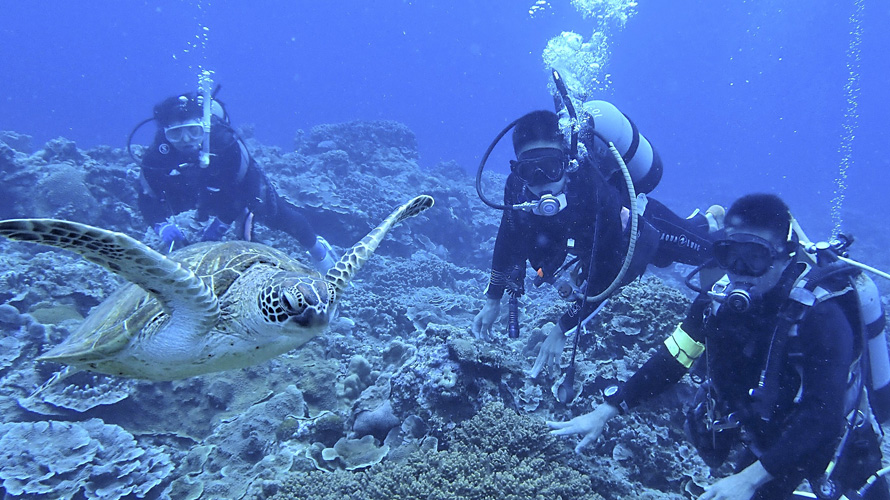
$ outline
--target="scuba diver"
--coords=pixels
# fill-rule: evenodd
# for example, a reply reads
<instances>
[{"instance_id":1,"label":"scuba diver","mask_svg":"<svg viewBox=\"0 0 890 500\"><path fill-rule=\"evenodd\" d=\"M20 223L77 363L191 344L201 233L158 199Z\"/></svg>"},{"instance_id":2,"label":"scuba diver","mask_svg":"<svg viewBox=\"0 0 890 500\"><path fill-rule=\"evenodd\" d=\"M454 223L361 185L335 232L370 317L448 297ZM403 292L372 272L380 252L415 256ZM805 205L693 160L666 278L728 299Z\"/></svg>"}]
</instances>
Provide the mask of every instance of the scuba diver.
<instances>
[{"instance_id":1,"label":"scuba diver","mask_svg":"<svg viewBox=\"0 0 890 500\"><path fill-rule=\"evenodd\" d=\"M564 422L548 422L554 435L583 435L575 452L599 438L607 421L677 383L690 368L703 379L686 420L686 434L706 463L715 468L722 464L737 442L746 446L733 474L714 483L699 499L794 499L794 489L806 478L817 498L890 499L881 463L881 423L890 415L890 375L884 313L876 285L859 267L870 269L847 258L848 238L814 245L806 241L782 199L770 194L751 194L738 199L725 214L725 234L713 244L713 258L726 274L709 289L700 290L682 322L643 366L623 386L613 385L603 390L604 402L589 413Z\"/></svg>"},{"instance_id":2,"label":"scuba diver","mask_svg":"<svg viewBox=\"0 0 890 500\"><path fill-rule=\"evenodd\" d=\"M189 93L165 99L154 107L153 117L143 121L133 130L128 141L128 150L141 167L138 190L138 205L143 216L161 238L165 251L169 252L188 244L182 231L169 217L196 208L198 220L206 222L200 236L201 241L220 240L232 224L236 225L238 237L250 241L254 219L271 228L287 232L307 249L312 261L322 273L333 267L338 258L329 243L315 232L300 210L280 195L251 155L237 133L231 126L229 117L220 101L198 93ZM133 135L142 125L153 120L158 125L154 140L141 159L134 156L130 148Z\"/></svg>"},{"instance_id":3,"label":"scuba diver","mask_svg":"<svg viewBox=\"0 0 890 500\"><path fill-rule=\"evenodd\" d=\"M536 272L535 285L550 282L571 305L548 333L529 375L535 379L544 369L555 377L567 338L596 313L612 292L641 275L649 264L665 267L675 262L698 265L705 261L710 249L710 233L719 227L722 208L707 214L698 212L688 219L680 218L660 203L642 194L653 190L661 178L662 162L649 143L623 114L608 102L594 101L580 138L574 132L569 142L564 136L556 112L534 110L507 126L494 141L484 156L477 175L477 190L485 203L503 211L493 253L491 277L485 291L486 303L473 320L472 331L476 338L487 338L500 310L500 302L505 292L509 295L508 333L512 338L518 336L516 301L524 292L525 264L527 260ZM482 169L492 148L511 129L515 157L505 186L503 206L486 199L480 188ZM574 363L571 363L562 383L568 390L572 385ZM613 147L603 152L597 139ZM588 153L582 156L575 151L582 144ZM556 395L567 403L573 397ZM573 361L578 342L575 334Z\"/></svg>"}]
</instances>

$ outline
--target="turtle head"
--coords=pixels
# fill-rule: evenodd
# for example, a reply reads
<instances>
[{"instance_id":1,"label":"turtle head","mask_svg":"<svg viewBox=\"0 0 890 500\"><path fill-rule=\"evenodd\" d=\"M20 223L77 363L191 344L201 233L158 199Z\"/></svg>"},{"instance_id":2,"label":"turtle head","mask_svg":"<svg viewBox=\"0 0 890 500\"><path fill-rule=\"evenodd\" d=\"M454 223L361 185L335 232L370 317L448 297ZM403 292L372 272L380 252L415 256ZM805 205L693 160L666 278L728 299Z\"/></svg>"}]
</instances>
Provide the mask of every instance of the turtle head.
<instances>
[{"instance_id":1,"label":"turtle head","mask_svg":"<svg viewBox=\"0 0 890 500\"><path fill-rule=\"evenodd\" d=\"M269 279L259 295L259 309L264 321L271 324L292 325L300 328L321 326L328 322L334 305L335 297L335 290L333 286L322 279L291 273L278 273Z\"/></svg>"}]
</instances>

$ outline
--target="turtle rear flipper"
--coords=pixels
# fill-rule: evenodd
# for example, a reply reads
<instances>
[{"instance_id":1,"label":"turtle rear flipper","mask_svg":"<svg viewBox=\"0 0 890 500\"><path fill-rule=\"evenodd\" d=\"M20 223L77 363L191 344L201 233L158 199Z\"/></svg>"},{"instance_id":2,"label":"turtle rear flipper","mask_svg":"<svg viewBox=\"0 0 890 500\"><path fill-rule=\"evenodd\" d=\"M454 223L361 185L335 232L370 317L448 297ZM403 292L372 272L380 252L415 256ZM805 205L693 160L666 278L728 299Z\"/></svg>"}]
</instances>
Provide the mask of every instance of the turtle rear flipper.
<instances>
[{"instance_id":1,"label":"turtle rear flipper","mask_svg":"<svg viewBox=\"0 0 890 500\"><path fill-rule=\"evenodd\" d=\"M325 276L325 280L335 288L335 297L339 297L352 277L364 264L377 248L391 228L406 219L418 215L433 206L434 200L431 196L421 195L414 198L394 211L378 226L346 252L334 267L329 270Z\"/></svg>"},{"instance_id":2,"label":"turtle rear flipper","mask_svg":"<svg viewBox=\"0 0 890 500\"><path fill-rule=\"evenodd\" d=\"M13 219L0 221L0 235L13 240L36 243L70 250L137 285L158 299L174 321L188 326L197 333L209 330L217 321L220 315L218 300L212 290L190 270L184 268L177 262L157 252L135 239L124 234L70 221L50 219Z\"/></svg>"}]
</instances>

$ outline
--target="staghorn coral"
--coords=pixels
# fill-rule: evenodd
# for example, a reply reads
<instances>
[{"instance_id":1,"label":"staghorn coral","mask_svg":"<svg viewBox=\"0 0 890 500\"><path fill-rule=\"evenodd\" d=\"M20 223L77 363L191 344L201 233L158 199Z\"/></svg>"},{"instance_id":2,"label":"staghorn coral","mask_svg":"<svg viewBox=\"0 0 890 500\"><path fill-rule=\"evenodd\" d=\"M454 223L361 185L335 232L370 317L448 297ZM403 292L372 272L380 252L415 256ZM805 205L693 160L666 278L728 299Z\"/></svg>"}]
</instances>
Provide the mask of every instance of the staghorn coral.
<instances>
[{"instance_id":1,"label":"staghorn coral","mask_svg":"<svg viewBox=\"0 0 890 500\"><path fill-rule=\"evenodd\" d=\"M419 498L433 500L494 499L523 500L535 498L593 500L604 498L594 491L589 480L570 458L570 454L547 433L543 422L508 410L501 403L492 403L483 407L477 415L462 424L448 436L448 449L417 451L398 463L386 461L359 473L340 471L326 473L318 471L293 473L280 487L273 500L299 500Z\"/></svg>"}]
</instances>

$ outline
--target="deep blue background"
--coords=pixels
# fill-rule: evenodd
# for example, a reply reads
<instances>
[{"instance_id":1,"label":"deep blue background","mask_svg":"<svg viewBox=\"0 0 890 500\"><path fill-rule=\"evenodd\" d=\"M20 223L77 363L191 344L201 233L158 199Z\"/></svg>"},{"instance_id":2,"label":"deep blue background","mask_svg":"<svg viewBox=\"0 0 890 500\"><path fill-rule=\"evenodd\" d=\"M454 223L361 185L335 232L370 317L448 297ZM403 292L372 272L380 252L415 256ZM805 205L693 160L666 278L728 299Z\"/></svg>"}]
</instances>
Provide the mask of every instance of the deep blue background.
<instances>
[{"instance_id":1,"label":"deep blue background","mask_svg":"<svg viewBox=\"0 0 890 500\"><path fill-rule=\"evenodd\" d=\"M195 88L199 63L213 70L235 124L255 123L257 140L290 148L297 129L356 119L391 119L404 122L417 133L423 166L450 159L473 171L490 139L508 122L531 109L552 107L540 53L550 38L570 29L588 37L595 27L564 0L553 0L544 15L529 17L532 0L492 1L266 1L191 1L47 0L30 2L4 2L0 28L0 127L34 135L36 147L52 137L66 136L83 148L105 143L122 148L132 125L149 116L154 103L169 95ZM633 118L665 159L666 175L656 194L680 213L715 202L727 203L749 190L780 192L815 232L828 232L845 105L846 58L853 1L643 0L624 30L614 34L609 68L613 85L604 96ZM880 0L864 0L860 112L846 207L855 210L849 217L878 228L888 207L887 159L890 71L886 56L890 49L890 6ZM199 22L210 27L208 51L186 50L199 36ZM493 167L502 169L506 151L500 151Z\"/></svg>"}]
</instances>

